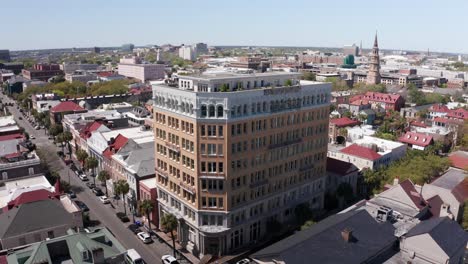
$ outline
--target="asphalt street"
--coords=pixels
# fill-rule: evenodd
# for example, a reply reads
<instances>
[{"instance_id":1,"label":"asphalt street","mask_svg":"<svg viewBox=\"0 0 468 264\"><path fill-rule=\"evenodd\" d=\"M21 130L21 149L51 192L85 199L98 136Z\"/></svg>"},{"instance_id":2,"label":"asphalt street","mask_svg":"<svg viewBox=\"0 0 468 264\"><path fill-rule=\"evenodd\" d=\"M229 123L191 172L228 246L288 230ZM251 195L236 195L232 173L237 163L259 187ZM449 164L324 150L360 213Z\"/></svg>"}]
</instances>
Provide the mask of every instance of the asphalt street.
<instances>
[{"instance_id":1,"label":"asphalt street","mask_svg":"<svg viewBox=\"0 0 468 264\"><path fill-rule=\"evenodd\" d=\"M134 248L140 254L147 263L161 263L161 256L167 254L172 254L172 249L165 244L160 242L156 239L152 244L145 244L136 237L128 228L129 223L123 223L115 216L116 210L109 204L103 204L92 192L75 174L68 166L66 166L56 153L60 148L55 145L52 140L49 140L44 129L36 130L17 109L15 105L9 107L9 111L15 118L18 125L24 128L29 135L36 138L31 140L38 147L36 148L46 153L47 162L52 170L58 171L62 180L69 181L73 190L77 196L76 200L84 202L90 209L90 218L98 223L98 226L105 226L111 231L126 249ZM0 98L3 103L16 103L4 95L0 93ZM180 261L183 263L188 263L185 261ZM104 188L101 188L104 192Z\"/></svg>"}]
</instances>

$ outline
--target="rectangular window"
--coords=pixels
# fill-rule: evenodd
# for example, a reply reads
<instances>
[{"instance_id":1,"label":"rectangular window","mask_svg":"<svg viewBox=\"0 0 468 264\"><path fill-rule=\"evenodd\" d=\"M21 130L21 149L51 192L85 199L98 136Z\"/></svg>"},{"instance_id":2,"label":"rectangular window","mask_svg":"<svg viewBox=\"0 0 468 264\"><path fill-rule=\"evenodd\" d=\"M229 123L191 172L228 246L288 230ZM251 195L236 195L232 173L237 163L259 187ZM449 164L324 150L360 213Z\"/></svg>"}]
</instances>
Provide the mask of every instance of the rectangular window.
<instances>
[{"instance_id":1,"label":"rectangular window","mask_svg":"<svg viewBox=\"0 0 468 264\"><path fill-rule=\"evenodd\" d=\"M219 137L223 137L223 126L218 126L218 135Z\"/></svg>"},{"instance_id":2,"label":"rectangular window","mask_svg":"<svg viewBox=\"0 0 468 264\"><path fill-rule=\"evenodd\" d=\"M203 125L201 125L201 136L205 136L206 135L205 126Z\"/></svg>"}]
</instances>

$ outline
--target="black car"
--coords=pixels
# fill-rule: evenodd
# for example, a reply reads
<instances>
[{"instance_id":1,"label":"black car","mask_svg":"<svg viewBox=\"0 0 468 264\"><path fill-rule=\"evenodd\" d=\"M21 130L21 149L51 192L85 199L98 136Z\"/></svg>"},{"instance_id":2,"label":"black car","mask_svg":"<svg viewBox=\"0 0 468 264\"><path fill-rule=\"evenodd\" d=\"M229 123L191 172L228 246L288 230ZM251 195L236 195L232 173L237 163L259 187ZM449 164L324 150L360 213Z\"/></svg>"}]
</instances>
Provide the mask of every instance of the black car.
<instances>
[{"instance_id":1,"label":"black car","mask_svg":"<svg viewBox=\"0 0 468 264\"><path fill-rule=\"evenodd\" d=\"M96 187L94 183L90 182L86 183L86 186L91 189L94 189Z\"/></svg>"},{"instance_id":2,"label":"black car","mask_svg":"<svg viewBox=\"0 0 468 264\"><path fill-rule=\"evenodd\" d=\"M83 212L85 212L89 211L89 209L86 204L80 201L76 200L75 203Z\"/></svg>"},{"instance_id":3,"label":"black car","mask_svg":"<svg viewBox=\"0 0 468 264\"><path fill-rule=\"evenodd\" d=\"M104 194L100 188L96 187L92 189L92 192L97 196L103 196Z\"/></svg>"},{"instance_id":4,"label":"black car","mask_svg":"<svg viewBox=\"0 0 468 264\"><path fill-rule=\"evenodd\" d=\"M71 198L71 199L76 198L76 194L72 191L69 191L65 193Z\"/></svg>"},{"instance_id":5,"label":"black car","mask_svg":"<svg viewBox=\"0 0 468 264\"><path fill-rule=\"evenodd\" d=\"M131 224L127 227L135 234L142 232L142 231L139 227L139 226L135 224Z\"/></svg>"}]
</instances>

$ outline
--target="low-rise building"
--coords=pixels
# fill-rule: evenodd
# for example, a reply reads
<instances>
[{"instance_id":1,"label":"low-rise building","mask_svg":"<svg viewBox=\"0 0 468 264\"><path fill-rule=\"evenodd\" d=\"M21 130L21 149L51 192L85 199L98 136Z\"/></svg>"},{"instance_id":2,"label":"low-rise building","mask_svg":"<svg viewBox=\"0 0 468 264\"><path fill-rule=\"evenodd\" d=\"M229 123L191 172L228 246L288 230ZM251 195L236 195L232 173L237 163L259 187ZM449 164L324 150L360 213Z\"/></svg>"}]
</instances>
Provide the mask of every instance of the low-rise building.
<instances>
[{"instance_id":1,"label":"low-rise building","mask_svg":"<svg viewBox=\"0 0 468 264\"><path fill-rule=\"evenodd\" d=\"M77 104L71 101L64 101L59 104L55 106L50 109L49 113L51 124L61 124L63 117L66 115L78 113L84 113L88 111Z\"/></svg>"},{"instance_id":2,"label":"low-rise building","mask_svg":"<svg viewBox=\"0 0 468 264\"><path fill-rule=\"evenodd\" d=\"M346 140L346 129L348 128L357 126L361 124L361 122L357 120L353 120L347 117L344 117L340 118L330 119L329 130L329 143L333 144L337 143L339 144L343 144Z\"/></svg>"},{"instance_id":3,"label":"low-rise building","mask_svg":"<svg viewBox=\"0 0 468 264\"><path fill-rule=\"evenodd\" d=\"M464 170L468 170L468 152L464 151L457 151L450 153L448 158L451 162L452 167L453 167Z\"/></svg>"},{"instance_id":4,"label":"low-rise building","mask_svg":"<svg viewBox=\"0 0 468 264\"><path fill-rule=\"evenodd\" d=\"M371 125L360 125L362 126L358 126L347 128L347 134L346 141L351 143L361 139L365 136L373 136L376 132Z\"/></svg>"},{"instance_id":5,"label":"low-rise building","mask_svg":"<svg viewBox=\"0 0 468 264\"><path fill-rule=\"evenodd\" d=\"M85 72L79 72L69 73L65 74L65 80L71 83L76 82L81 82L85 84L91 81L95 81L98 80L98 76L96 74L84 71Z\"/></svg>"},{"instance_id":6,"label":"low-rise building","mask_svg":"<svg viewBox=\"0 0 468 264\"><path fill-rule=\"evenodd\" d=\"M327 180L326 185L327 191L332 192L330 193L335 193L337 189L340 184L348 184L352 187L354 195L357 193L358 185L358 178L360 177L359 170L356 166L349 162L342 161L340 160L327 157Z\"/></svg>"},{"instance_id":7,"label":"low-rise building","mask_svg":"<svg viewBox=\"0 0 468 264\"><path fill-rule=\"evenodd\" d=\"M56 64L35 64L32 69L23 69L22 72L23 77L27 79L28 80L38 80L47 81L51 78L57 76L64 75L64 71L60 70L60 66Z\"/></svg>"},{"instance_id":8,"label":"low-rise building","mask_svg":"<svg viewBox=\"0 0 468 264\"><path fill-rule=\"evenodd\" d=\"M405 102L404 98L398 94L388 94L376 92L366 92L366 94L353 96L350 100L350 103L361 100L365 100L372 105L370 107L378 112L384 112L389 110L398 111L404 106Z\"/></svg>"},{"instance_id":9,"label":"low-rise building","mask_svg":"<svg viewBox=\"0 0 468 264\"><path fill-rule=\"evenodd\" d=\"M77 232L68 229L67 233L59 237L56 236L40 242L31 244L26 247L22 247L0 252L0 261L3 256L6 262L10 264L35 263L53 264L56 263L92 263L97 264L108 263L112 264L125 263L126 250L107 228L95 229L92 233Z\"/></svg>"},{"instance_id":10,"label":"low-rise building","mask_svg":"<svg viewBox=\"0 0 468 264\"><path fill-rule=\"evenodd\" d=\"M19 204L16 204L7 210L0 214L0 241L1 249L8 249L26 245L66 235L69 229L77 229L83 227L81 211L66 195L57 199L52 199L48 198L30 202L22 203L20 199L35 199L30 196L40 195L39 191L32 191L34 192L24 193L17 198Z\"/></svg>"},{"instance_id":11,"label":"low-rise building","mask_svg":"<svg viewBox=\"0 0 468 264\"><path fill-rule=\"evenodd\" d=\"M409 148L420 150L424 150L434 143L432 136L427 135L415 132L407 132L399 138L398 141L407 144Z\"/></svg>"},{"instance_id":12,"label":"low-rise building","mask_svg":"<svg viewBox=\"0 0 468 264\"><path fill-rule=\"evenodd\" d=\"M363 139L357 139L352 143L348 142L346 147L342 148L329 148L328 153L328 157L329 157L352 163L361 170L366 168L371 169L376 169L383 166L387 166L394 161L398 160L406 154L406 145L401 143L382 139L370 136L363 136Z\"/></svg>"},{"instance_id":13,"label":"low-rise building","mask_svg":"<svg viewBox=\"0 0 468 264\"><path fill-rule=\"evenodd\" d=\"M159 226L158 204L157 197L157 192L156 179L154 178L150 178L139 181L140 188L140 200L149 200L154 204L153 209L150 213L150 219L152 224L156 226Z\"/></svg>"}]
</instances>

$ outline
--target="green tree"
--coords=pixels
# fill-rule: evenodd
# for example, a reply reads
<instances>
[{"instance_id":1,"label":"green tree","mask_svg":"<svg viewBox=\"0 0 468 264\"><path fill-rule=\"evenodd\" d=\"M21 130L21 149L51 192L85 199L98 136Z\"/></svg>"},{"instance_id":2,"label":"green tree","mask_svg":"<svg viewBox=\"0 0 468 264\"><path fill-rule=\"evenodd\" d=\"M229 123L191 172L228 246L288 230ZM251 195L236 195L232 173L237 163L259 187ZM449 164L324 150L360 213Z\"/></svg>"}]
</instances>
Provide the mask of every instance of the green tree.
<instances>
[{"instance_id":1,"label":"green tree","mask_svg":"<svg viewBox=\"0 0 468 264\"><path fill-rule=\"evenodd\" d=\"M309 220L307 221L302 225L300 229L301 231L304 230L305 230L311 227L316 224L316 222L312 220Z\"/></svg>"},{"instance_id":2,"label":"green tree","mask_svg":"<svg viewBox=\"0 0 468 264\"><path fill-rule=\"evenodd\" d=\"M292 86L292 80L291 79L287 79L285 82L285 86Z\"/></svg>"},{"instance_id":3,"label":"green tree","mask_svg":"<svg viewBox=\"0 0 468 264\"><path fill-rule=\"evenodd\" d=\"M95 169L97 168L98 164L98 160L94 157L91 156L86 158L85 163L86 169L91 170L92 175L91 175L93 179L94 185L95 183L95 177L96 179Z\"/></svg>"},{"instance_id":4,"label":"green tree","mask_svg":"<svg viewBox=\"0 0 468 264\"><path fill-rule=\"evenodd\" d=\"M148 225L150 231L151 229L151 212L152 212L154 208L154 204L153 201L146 199L142 201L141 201L139 205L139 210L140 214L146 215L148 221Z\"/></svg>"},{"instance_id":5,"label":"green tree","mask_svg":"<svg viewBox=\"0 0 468 264\"><path fill-rule=\"evenodd\" d=\"M63 128L62 126L58 124L56 124L52 125L49 129L49 134L53 136L54 138L55 139L61 132L62 134Z\"/></svg>"},{"instance_id":6,"label":"green tree","mask_svg":"<svg viewBox=\"0 0 468 264\"><path fill-rule=\"evenodd\" d=\"M125 200L125 196L130 190L130 188L128 182L125 180L118 180L115 185L115 194L117 195L121 195L122 197L125 213L126 215L127 213Z\"/></svg>"},{"instance_id":7,"label":"green tree","mask_svg":"<svg viewBox=\"0 0 468 264\"><path fill-rule=\"evenodd\" d=\"M99 172L97 178L105 187L106 191L106 196L108 196L107 180L111 179L109 174L106 170L103 170Z\"/></svg>"},{"instance_id":8,"label":"green tree","mask_svg":"<svg viewBox=\"0 0 468 264\"><path fill-rule=\"evenodd\" d=\"M299 226L305 223L306 221L311 219L313 215L313 213L308 203L301 203L296 206L294 210L296 221Z\"/></svg>"},{"instance_id":9,"label":"green tree","mask_svg":"<svg viewBox=\"0 0 468 264\"><path fill-rule=\"evenodd\" d=\"M176 250L175 243L174 230L176 230L178 225L178 222L176 217L172 214L165 214L161 219L161 225L165 231L166 232L170 232L173 246L173 252L175 258L176 256Z\"/></svg>"},{"instance_id":10,"label":"green tree","mask_svg":"<svg viewBox=\"0 0 468 264\"><path fill-rule=\"evenodd\" d=\"M56 143L59 143L61 147L62 151L62 152L65 156L64 149L64 143L65 141L63 133L61 133L57 135L56 138Z\"/></svg>"},{"instance_id":11,"label":"green tree","mask_svg":"<svg viewBox=\"0 0 468 264\"><path fill-rule=\"evenodd\" d=\"M88 157L88 153L85 151L81 149L80 149L76 151L77 160L80 161L81 165L84 166L85 164L85 162Z\"/></svg>"},{"instance_id":12,"label":"green tree","mask_svg":"<svg viewBox=\"0 0 468 264\"><path fill-rule=\"evenodd\" d=\"M73 136L71 132L67 131L64 131L62 134L63 140L65 144L67 144L69 152L70 159L72 158L71 147L70 141L73 140Z\"/></svg>"},{"instance_id":13,"label":"green tree","mask_svg":"<svg viewBox=\"0 0 468 264\"><path fill-rule=\"evenodd\" d=\"M346 82L346 81L339 79L341 78L333 77L327 77L325 80L325 82L329 82L332 83L332 91L344 91L349 90L349 88Z\"/></svg>"},{"instance_id":14,"label":"green tree","mask_svg":"<svg viewBox=\"0 0 468 264\"><path fill-rule=\"evenodd\" d=\"M316 75L314 73L310 72L304 72L302 77L303 77L304 80L312 81L316 81Z\"/></svg>"}]
</instances>

